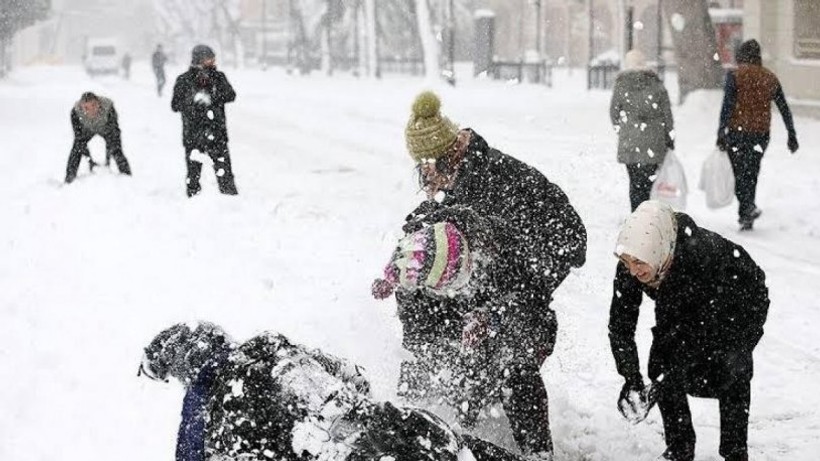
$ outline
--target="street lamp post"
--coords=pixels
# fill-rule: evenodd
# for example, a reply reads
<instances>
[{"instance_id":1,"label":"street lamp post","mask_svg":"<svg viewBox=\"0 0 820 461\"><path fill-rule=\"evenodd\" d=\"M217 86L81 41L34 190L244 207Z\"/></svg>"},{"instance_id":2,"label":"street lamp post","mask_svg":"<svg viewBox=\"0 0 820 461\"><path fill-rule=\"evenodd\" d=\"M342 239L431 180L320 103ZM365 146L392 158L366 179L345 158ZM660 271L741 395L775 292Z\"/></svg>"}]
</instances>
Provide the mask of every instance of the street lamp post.
<instances>
[{"instance_id":1,"label":"street lamp post","mask_svg":"<svg viewBox=\"0 0 820 461\"><path fill-rule=\"evenodd\" d=\"M536 82L541 83L544 77L542 74L542 70L545 72L541 64L545 58L542 55L542 4L541 0L533 0L533 3L536 10L535 21L536 19L535 42L535 48L538 61L536 69Z\"/></svg>"},{"instance_id":2,"label":"street lamp post","mask_svg":"<svg viewBox=\"0 0 820 461\"><path fill-rule=\"evenodd\" d=\"M662 59L663 32L662 7L662 0L658 0L657 5L657 16L656 21L657 25L656 48L656 55L657 71L663 78L664 72L662 72L664 65Z\"/></svg>"},{"instance_id":3,"label":"street lamp post","mask_svg":"<svg viewBox=\"0 0 820 461\"><path fill-rule=\"evenodd\" d=\"M262 69L267 70L268 63L267 62L267 0L262 0L262 26L261 28L262 32L261 36L262 44Z\"/></svg>"}]
</instances>

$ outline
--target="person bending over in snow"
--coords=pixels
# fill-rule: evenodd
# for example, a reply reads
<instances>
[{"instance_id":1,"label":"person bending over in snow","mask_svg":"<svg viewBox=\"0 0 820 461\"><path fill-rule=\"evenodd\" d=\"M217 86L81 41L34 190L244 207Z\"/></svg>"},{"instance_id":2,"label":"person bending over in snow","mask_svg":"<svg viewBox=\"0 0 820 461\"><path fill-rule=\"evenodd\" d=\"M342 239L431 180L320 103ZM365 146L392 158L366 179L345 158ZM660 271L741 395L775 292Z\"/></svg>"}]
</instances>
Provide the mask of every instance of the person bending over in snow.
<instances>
[{"instance_id":1,"label":"person bending over in snow","mask_svg":"<svg viewBox=\"0 0 820 461\"><path fill-rule=\"evenodd\" d=\"M85 92L75 104L71 111L70 117L74 135L74 140L67 164L65 182L70 183L76 178L81 158L85 155L89 160L89 165L92 170L96 165L90 155L87 144L94 136L99 135L106 141L106 165L110 164L110 158L114 159L121 174L131 175L130 166L122 150L120 129L118 123L118 116L113 103L110 99L95 94L91 92Z\"/></svg>"},{"instance_id":2,"label":"person bending over in snow","mask_svg":"<svg viewBox=\"0 0 820 461\"><path fill-rule=\"evenodd\" d=\"M700 227L686 214L674 212L670 206L657 201L647 201L640 205L621 227L615 252L619 260L615 276L609 323L610 341L618 372L626 379L619 400L619 408L625 416L637 422L643 419L656 400L662 416L667 448L661 459L676 461L694 460L695 438L687 395L718 399L720 410L720 454L728 461L746 461L751 378L753 374L753 351L761 338L769 304L765 275L743 248L713 232ZM643 293L654 299L656 325L652 330L654 339L649 354L648 375L653 384L648 389L644 386L634 337Z\"/></svg>"},{"instance_id":3,"label":"person bending over in snow","mask_svg":"<svg viewBox=\"0 0 820 461\"><path fill-rule=\"evenodd\" d=\"M200 180L203 156L207 155L212 161L220 193L231 195L237 194L228 147L228 136L226 123L225 104L235 101L236 93L224 74L216 69L215 55L212 49L205 45L198 45L192 49L191 68L176 79L171 104L172 111L181 113L183 128L183 140L187 167L186 190L189 198L197 194L201 191Z\"/></svg>"},{"instance_id":4,"label":"person bending over in snow","mask_svg":"<svg viewBox=\"0 0 820 461\"><path fill-rule=\"evenodd\" d=\"M585 263L586 233L583 223L562 190L537 170L493 148L473 130L459 128L440 113L440 99L430 91L417 96L405 132L408 151L416 163L421 186L428 198L407 217L403 230L408 235L437 223L449 222L465 234L467 240L496 267L489 278L477 277L472 283L472 295L463 295L457 290L439 293L430 285L414 289L399 285L396 292L397 309L403 328L403 346L414 355L415 360L403 363L399 392L411 401L424 398L426 383L439 358L452 357L461 344L472 350L477 364L472 369L499 392L516 441L522 452L536 459L551 457L552 443L549 426L547 392L538 369L553 349L557 327L555 315L550 306L552 294L573 268ZM385 283L376 283L373 294L378 297ZM467 415L464 421L468 426L474 421L474 415ZM435 240L439 245L441 233L435 232ZM430 278L425 267L423 276Z\"/></svg>"},{"instance_id":5,"label":"person bending over in snow","mask_svg":"<svg viewBox=\"0 0 820 461\"><path fill-rule=\"evenodd\" d=\"M370 397L370 386L359 367L319 351L294 344L280 334L266 332L242 344L235 343L219 326L205 322L194 325L177 324L159 333L145 349L138 373L154 380L177 379L186 387L176 453L176 461L310 461L369 461L387 459L398 461L438 460L523 461L518 457L477 438L458 435L439 419L424 410L397 407L387 402L375 402Z\"/></svg>"}]
</instances>

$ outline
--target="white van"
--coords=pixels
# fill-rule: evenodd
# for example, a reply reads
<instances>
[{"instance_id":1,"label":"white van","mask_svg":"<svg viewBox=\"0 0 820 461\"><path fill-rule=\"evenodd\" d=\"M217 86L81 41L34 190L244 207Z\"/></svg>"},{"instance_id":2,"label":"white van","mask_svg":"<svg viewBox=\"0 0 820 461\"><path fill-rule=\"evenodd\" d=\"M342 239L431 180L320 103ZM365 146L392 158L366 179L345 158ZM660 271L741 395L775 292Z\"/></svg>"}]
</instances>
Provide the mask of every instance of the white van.
<instances>
[{"instance_id":1,"label":"white van","mask_svg":"<svg viewBox=\"0 0 820 461\"><path fill-rule=\"evenodd\" d=\"M106 74L117 74L121 66L121 59L118 42L112 39L90 39L87 43L84 61L85 69L89 75Z\"/></svg>"}]
</instances>

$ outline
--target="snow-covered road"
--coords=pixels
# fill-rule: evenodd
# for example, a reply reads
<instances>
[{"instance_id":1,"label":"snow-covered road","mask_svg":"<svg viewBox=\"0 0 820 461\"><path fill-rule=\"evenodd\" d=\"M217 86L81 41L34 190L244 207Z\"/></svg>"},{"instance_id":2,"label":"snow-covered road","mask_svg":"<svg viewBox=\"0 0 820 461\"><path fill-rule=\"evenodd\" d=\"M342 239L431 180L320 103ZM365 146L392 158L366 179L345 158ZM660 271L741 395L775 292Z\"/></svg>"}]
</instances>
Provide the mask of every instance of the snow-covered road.
<instances>
[{"instance_id":1,"label":"snow-covered road","mask_svg":"<svg viewBox=\"0 0 820 461\"><path fill-rule=\"evenodd\" d=\"M205 319L220 323L240 340L266 329L278 330L299 341L364 364L380 398L391 398L401 356L400 329L392 303L371 300L368 287L385 262L404 217L420 198L402 134L413 96L427 85L416 79L357 80L350 77L291 77L279 71L226 71L239 96L228 109L228 125L239 197L220 197L207 165L202 196L186 199L179 116L170 111L169 97L157 98L147 66L137 63L130 82L109 78L91 80L75 67L21 69L0 84L0 154L2 222L0 238L0 460L172 460L182 389L136 379L141 348L160 330L177 321ZM543 368L552 403L552 421L558 460L650 460L663 451L659 413L654 411L645 425L629 426L614 407L621 383L609 351L606 326L615 262L612 251L618 225L628 212L627 179L623 167L615 163L615 140L607 119L609 93L583 91L582 72L560 77L555 89L466 79L455 88L439 87L445 113L460 125L473 127L495 146L534 165L565 190L587 225L590 238L587 265L572 275L557 292L554 304L561 326L556 353ZM778 114L771 145L764 162L757 200L765 212L753 234L737 233L734 209L707 211L701 192L692 191L688 211L697 222L743 244L767 272L772 302L766 333L757 350L750 433L752 460L814 460L820 447L820 334L820 200L819 121L798 118L797 130L803 150L790 157ZM135 174L131 179L103 171L63 188L61 182L71 141L69 109L86 89L112 97L120 115L125 153ZM699 93L675 110L679 152L694 190L702 161L712 150L720 93ZM719 460L717 402L693 399L699 460ZM639 337L644 365L653 319L649 302L643 306ZM91 154L100 159L104 144L94 140Z\"/></svg>"}]
</instances>

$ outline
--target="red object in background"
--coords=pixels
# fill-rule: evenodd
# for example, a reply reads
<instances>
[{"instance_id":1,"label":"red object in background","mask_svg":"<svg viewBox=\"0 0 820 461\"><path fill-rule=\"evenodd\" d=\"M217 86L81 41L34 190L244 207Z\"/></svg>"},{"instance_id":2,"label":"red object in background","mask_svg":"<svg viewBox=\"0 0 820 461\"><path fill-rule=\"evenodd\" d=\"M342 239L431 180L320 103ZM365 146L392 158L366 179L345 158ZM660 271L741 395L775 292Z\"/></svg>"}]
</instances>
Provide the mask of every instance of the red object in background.
<instances>
[{"instance_id":1,"label":"red object in background","mask_svg":"<svg viewBox=\"0 0 820 461\"><path fill-rule=\"evenodd\" d=\"M711 8L709 11L715 30L719 58L724 68L736 66L735 57L735 52L737 48L743 40L743 10L735 9Z\"/></svg>"}]
</instances>

